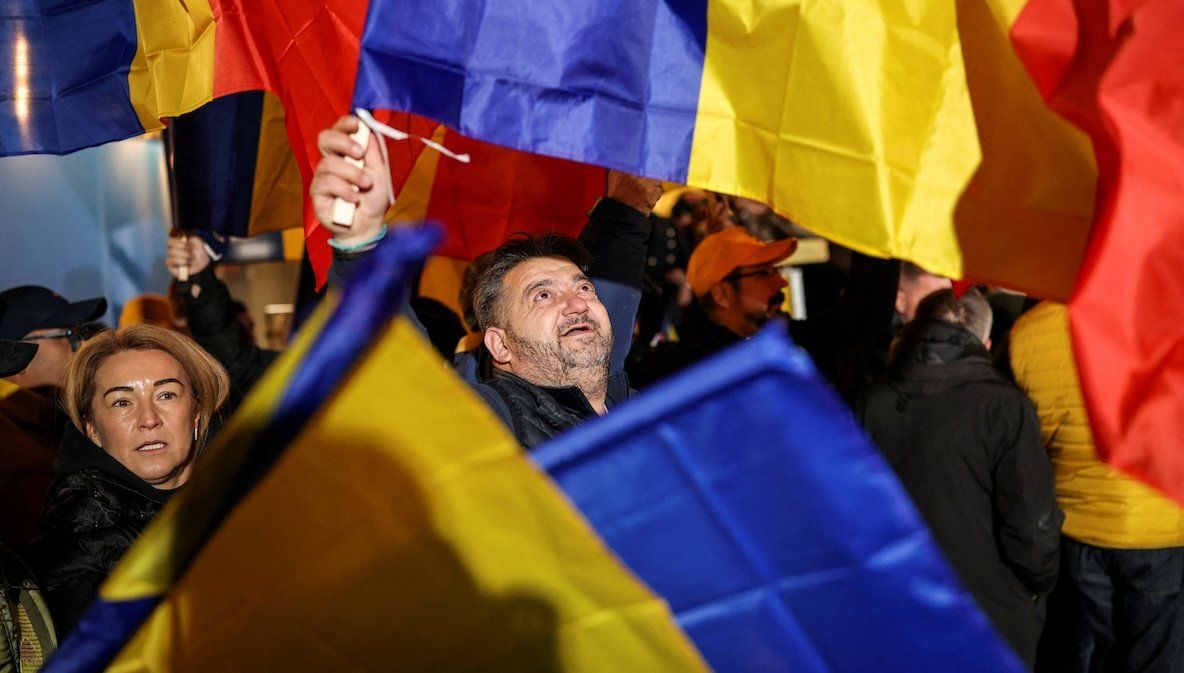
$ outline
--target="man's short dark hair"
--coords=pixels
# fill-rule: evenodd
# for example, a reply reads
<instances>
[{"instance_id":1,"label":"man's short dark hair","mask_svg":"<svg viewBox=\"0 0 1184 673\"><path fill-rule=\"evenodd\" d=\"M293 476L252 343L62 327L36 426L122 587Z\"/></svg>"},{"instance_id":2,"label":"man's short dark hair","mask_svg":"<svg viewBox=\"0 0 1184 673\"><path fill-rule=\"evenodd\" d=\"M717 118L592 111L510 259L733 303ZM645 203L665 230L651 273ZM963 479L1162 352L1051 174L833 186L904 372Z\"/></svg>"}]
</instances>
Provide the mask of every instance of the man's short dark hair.
<instances>
[{"instance_id":1,"label":"man's short dark hair","mask_svg":"<svg viewBox=\"0 0 1184 673\"><path fill-rule=\"evenodd\" d=\"M504 327L504 292L503 282L506 275L520 264L534 258L559 257L568 259L582 271L586 271L590 261L590 255L581 243L574 238L552 233L537 235L519 233L512 236L492 252L487 267L477 276L472 301L476 318L480 329L484 330L491 326Z\"/></svg>"},{"instance_id":2,"label":"man's short dark hair","mask_svg":"<svg viewBox=\"0 0 1184 673\"><path fill-rule=\"evenodd\" d=\"M943 321L957 325L970 332L981 340L985 340L990 334L993 315L989 304L984 295L976 288L971 288L961 298L957 298L952 289L944 289L932 293L922 300L917 309L916 317L918 321L927 319Z\"/></svg>"}]
</instances>

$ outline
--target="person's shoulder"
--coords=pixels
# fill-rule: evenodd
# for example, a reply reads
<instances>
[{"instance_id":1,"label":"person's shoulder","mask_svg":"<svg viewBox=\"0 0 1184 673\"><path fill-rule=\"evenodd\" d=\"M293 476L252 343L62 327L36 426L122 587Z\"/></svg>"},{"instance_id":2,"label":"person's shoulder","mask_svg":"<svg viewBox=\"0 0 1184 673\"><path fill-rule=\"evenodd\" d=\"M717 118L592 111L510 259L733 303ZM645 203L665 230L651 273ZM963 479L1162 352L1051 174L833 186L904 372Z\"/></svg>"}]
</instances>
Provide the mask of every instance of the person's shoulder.
<instances>
[{"instance_id":1,"label":"person's shoulder","mask_svg":"<svg viewBox=\"0 0 1184 673\"><path fill-rule=\"evenodd\" d=\"M88 468L70 472L55 479L48 494L46 512L43 518L43 528L59 532L78 533L105 529L117 525L126 518L147 519L158 509L156 505L101 470Z\"/></svg>"},{"instance_id":2,"label":"person's shoulder","mask_svg":"<svg viewBox=\"0 0 1184 673\"><path fill-rule=\"evenodd\" d=\"M508 404L503 396L495 387L488 382L476 380L465 380L469 386L486 404L490 409L504 424L512 426L512 415Z\"/></svg>"}]
</instances>

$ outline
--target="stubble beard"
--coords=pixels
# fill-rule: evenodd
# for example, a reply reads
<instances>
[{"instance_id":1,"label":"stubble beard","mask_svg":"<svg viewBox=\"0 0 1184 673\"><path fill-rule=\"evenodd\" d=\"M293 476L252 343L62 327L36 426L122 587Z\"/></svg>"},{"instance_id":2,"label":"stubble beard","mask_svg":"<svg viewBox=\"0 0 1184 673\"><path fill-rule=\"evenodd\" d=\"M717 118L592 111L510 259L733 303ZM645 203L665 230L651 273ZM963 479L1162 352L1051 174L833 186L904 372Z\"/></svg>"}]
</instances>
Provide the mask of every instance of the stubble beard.
<instances>
[{"instance_id":1,"label":"stubble beard","mask_svg":"<svg viewBox=\"0 0 1184 673\"><path fill-rule=\"evenodd\" d=\"M600 322L590 317L563 323L557 331L554 341L530 340L521 337L510 328L506 327L506 339L522 364L520 372L523 378L535 384L550 387L578 386L586 395L602 394L606 391L611 361L612 341L611 334L606 336ZM590 325L595 342L580 348L568 348L563 345L560 333L574 323L585 323Z\"/></svg>"}]
</instances>

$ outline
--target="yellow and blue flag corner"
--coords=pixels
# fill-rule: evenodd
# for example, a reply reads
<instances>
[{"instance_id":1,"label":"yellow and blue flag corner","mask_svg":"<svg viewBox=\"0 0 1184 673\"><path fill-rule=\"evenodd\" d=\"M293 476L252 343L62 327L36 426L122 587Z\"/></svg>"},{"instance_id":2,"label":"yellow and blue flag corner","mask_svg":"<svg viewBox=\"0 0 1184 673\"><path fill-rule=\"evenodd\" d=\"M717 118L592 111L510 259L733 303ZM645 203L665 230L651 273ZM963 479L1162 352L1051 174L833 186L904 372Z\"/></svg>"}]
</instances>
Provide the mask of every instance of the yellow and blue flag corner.
<instances>
[{"instance_id":1,"label":"yellow and blue flag corner","mask_svg":"<svg viewBox=\"0 0 1184 673\"><path fill-rule=\"evenodd\" d=\"M962 586L888 464L804 352L789 342L783 325L771 325L755 337L655 387L606 416L533 449L532 456L562 488L613 551L673 609L679 625L718 673L770 672L831 673L835 671L1017 673L1025 669Z\"/></svg>"}]
</instances>

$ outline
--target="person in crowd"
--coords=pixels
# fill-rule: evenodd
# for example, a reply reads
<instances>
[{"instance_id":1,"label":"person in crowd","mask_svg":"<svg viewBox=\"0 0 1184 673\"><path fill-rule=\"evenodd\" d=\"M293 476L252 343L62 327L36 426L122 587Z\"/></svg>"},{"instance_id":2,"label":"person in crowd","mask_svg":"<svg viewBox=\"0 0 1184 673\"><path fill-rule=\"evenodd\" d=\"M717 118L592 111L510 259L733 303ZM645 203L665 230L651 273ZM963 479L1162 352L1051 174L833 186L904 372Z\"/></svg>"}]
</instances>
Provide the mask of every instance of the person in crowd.
<instances>
[{"instance_id":1,"label":"person in crowd","mask_svg":"<svg viewBox=\"0 0 1184 673\"><path fill-rule=\"evenodd\" d=\"M487 267L492 256L492 250L479 255L466 266L458 293L458 304L462 307L464 324L468 332L457 345L457 350L452 359L453 366L459 375L466 381L476 381L489 378L492 374L492 367L486 350L483 343L483 338L473 305L473 297L477 280Z\"/></svg>"},{"instance_id":2,"label":"person in crowd","mask_svg":"<svg viewBox=\"0 0 1184 673\"><path fill-rule=\"evenodd\" d=\"M68 433L59 449L45 514L29 553L60 635L69 632L96 596L100 584L138 535L172 495L188 481L228 390L227 375L220 365L192 340L173 331L146 324L101 333L85 343L67 366L63 402L77 433Z\"/></svg>"},{"instance_id":3,"label":"person in crowd","mask_svg":"<svg viewBox=\"0 0 1184 673\"><path fill-rule=\"evenodd\" d=\"M81 343L86 330L82 328L97 319L106 311L107 303L104 298L95 298L72 303L51 290L38 286L19 286L0 293L0 301L5 307L0 326L0 338L33 342L39 345L36 356L23 371L8 378L10 382L23 388L52 395L63 386L66 366Z\"/></svg>"},{"instance_id":4,"label":"person in crowd","mask_svg":"<svg viewBox=\"0 0 1184 673\"><path fill-rule=\"evenodd\" d=\"M188 333L184 322L175 315L170 298L163 295L151 293L144 293L133 298L125 305L120 315L118 327L125 327L138 324L150 324L184 333Z\"/></svg>"},{"instance_id":5,"label":"person in crowd","mask_svg":"<svg viewBox=\"0 0 1184 673\"><path fill-rule=\"evenodd\" d=\"M624 361L629 341L614 349L613 333L630 334L640 290L649 214L662 192L660 182L612 171L608 176L607 195L593 210L580 241L559 235L516 236L494 250L474 286L474 310L492 365L491 379L469 382L528 449L585 419L601 414L630 395L625 376L613 364ZM374 145L364 149L348 138L359 122L347 115L317 138L322 157L310 189L318 222L333 233L336 251L333 274L342 274L381 237L383 215L387 207L387 175L380 153ZM342 227L330 221L335 198L343 198L358 205L352 226ZM597 262L600 282L594 286L587 272L592 261L587 248L603 250ZM616 287L624 291L619 299L607 300L600 291ZM364 160L364 168L356 168L344 160L346 156ZM618 225L591 226L597 220L622 223Z\"/></svg>"},{"instance_id":6,"label":"person in crowd","mask_svg":"<svg viewBox=\"0 0 1184 673\"><path fill-rule=\"evenodd\" d=\"M329 285L340 285L356 263L368 253L383 236L389 179L377 142L363 149L348 138L359 122L355 116L345 116L317 137L322 157L309 190L319 222L332 234L333 262L329 275ZM605 195L592 210L578 240L593 253L589 274L596 279L599 295L608 309L613 328L629 333L640 297L646 238L650 229L648 215L661 193L660 183L609 171ZM233 325L229 293L213 273L208 252L197 237L170 238L167 265L175 277L186 267L189 279L180 285L191 330L196 341L226 366L232 381L232 408L246 394L277 354L251 345L240 329ZM333 203L338 196L358 204L354 223L347 228L331 222ZM476 358L462 354L455 360L458 373L471 382L479 380L483 370ZM613 369L622 369L629 345L627 339L612 352ZM409 304L403 314L422 331L427 332ZM346 156L365 160L361 170L344 161Z\"/></svg>"},{"instance_id":7,"label":"person in crowd","mask_svg":"<svg viewBox=\"0 0 1184 673\"><path fill-rule=\"evenodd\" d=\"M642 388L754 334L772 317L783 317L785 281L776 265L790 255L796 247L796 239L790 238L762 243L743 228L733 226L706 237L691 254L687 276L699 304L686 312L677 342L659 343L630 373L632 382ZM894 291L897 284L897 262L854 254L850 273L841 298L834 306L805 320L789 321L790 336L811 355L821 372L850 400L863 381L852 369L861 361L857 355L870 347L866 343L886 332L891 323Z\"/></svg>"},{"instance_id":8,"label":"person in crowd","mask_svg":"<svg viewBox=\"0 0 1184 673\"><path fill-rule=\"evenodd\" d=\"M995 371L988 356L991 310L982 294L974 288L958 300L950 289L938 291L921 300L914 319L894 346L888 379L867 390L857 408L859 417L896 472L965 586L1022 659L1032 666L1044 619L1045 598L1055 584L1058 567L1059 531L1063 518L1056 505L1052 470L1044 450L1035 409L1022 392Z\"/></svg>"},{"instance_id":9,"label":"person in crowd","mask_svg":"<svg viewBox=\"0 0 1184 673\"><path fill-rule=\"evenodd\" d=\"M909 323L914 319L918 306L922 300L934 292L952 287L952 282L949 278L931 273L912 262L905 261L901 263L895 303L895 309L899 326Z\"/></svg>"},{"instance_id":10,"label":"person in crowd","mask_svg":"<svg viewBox=\"0 0 1184 673\"><path fill-rule=\"evenodd\" d=\"M784 300L783 289L788 285L775 265L789 256L797 246L796 238L764 243L754 237L743 228L732 226L705 238L691 254L686 277L699 304L686 312L679 330L679 341L659 344L642 358L631 374L634 384L643 387L752 335L772 317L780 315Z\"/></svg>"},{"instance_id":11,"label":"person in crowd","mask_svg":"<svg viewBox=\"0 0 1184 673\"><path fill-rule=\"evenodd\" d=\"M234 410L278 355L278 352L258 347L252 330L248 331L240 309L241 304L233 299L227 287L215 274L209 249L200 237L177 232L168 239L166 266L175 278L171 294L180 297L190 336L222 365L228 373L230 384L230 393L226 408L227 413ZM187 278L184 282L176 279L183 275Z\"/></svg>"},{"instance_id":12,"label":"person in crowd","mask_svg":"<svg viewBox=\"0 0 1184 673\"><path fill-rule=\"evenodd\" d=\"M8 365L0 373L0 510L0 538L19 554L32 539L44 509L45 497L53 476L53 461L69 422L56 409L68 362L95 320L106 311L106 300L99 298L70 302L47 288L23 285L0 293L0 338Z\"/></svg>"},{"instance_id":13,"label":"person in crowd","mask_svg":"<svg viewBox=\"0 0 1184 673\"><path fill-rule=\"evenodd\" d=\"M1077 376L1065 305L1044 301L1018 319L1011 333L1010 362L1018 386L1033 400L1056 478L1056 497L1065 517L1061 531L1062 575L1057 595L1067 608L1050 615L1050 625L1062 641L1052 646L1053 669L1070 673L1095 673L1114 670L1159 673L1184 671L1184 616L1181 604L1184 579L1184 509L1146 486L1109 468L1096 454Z\"/></svg>"}]
</instances>

